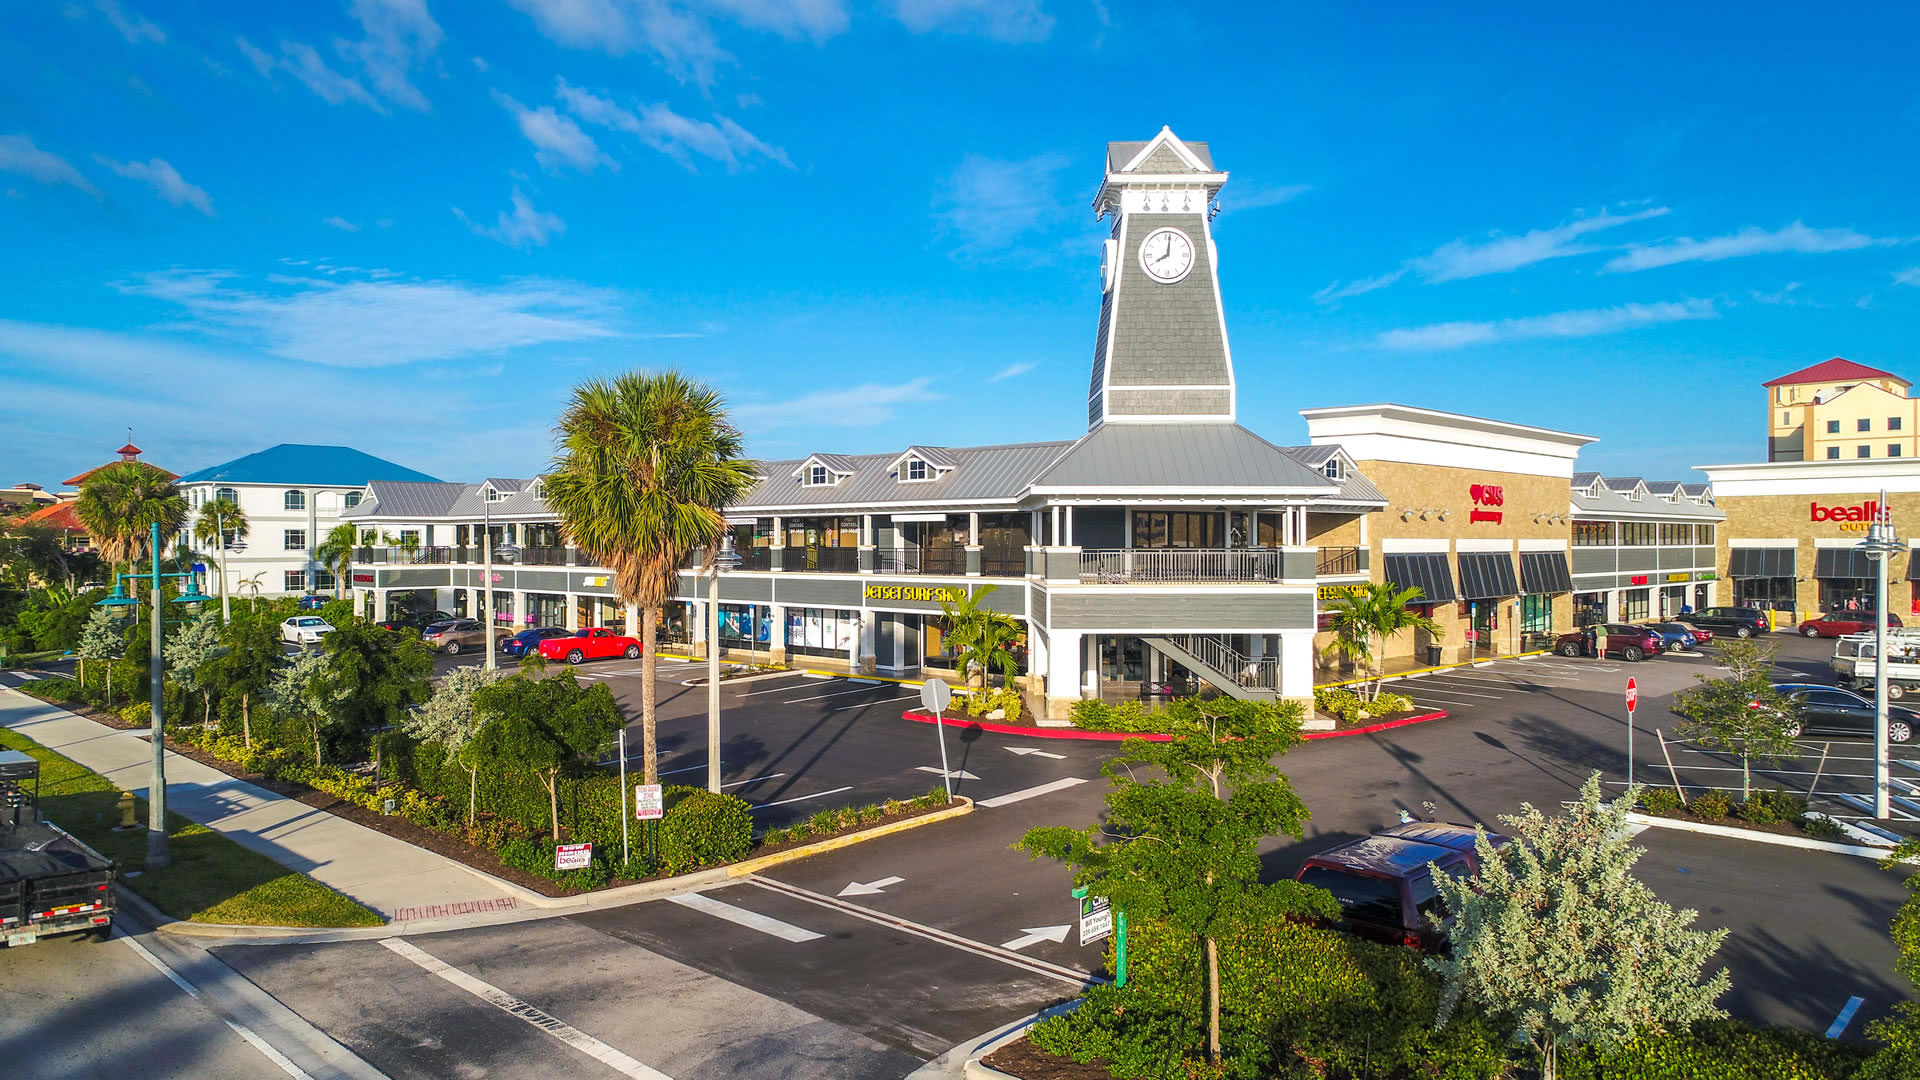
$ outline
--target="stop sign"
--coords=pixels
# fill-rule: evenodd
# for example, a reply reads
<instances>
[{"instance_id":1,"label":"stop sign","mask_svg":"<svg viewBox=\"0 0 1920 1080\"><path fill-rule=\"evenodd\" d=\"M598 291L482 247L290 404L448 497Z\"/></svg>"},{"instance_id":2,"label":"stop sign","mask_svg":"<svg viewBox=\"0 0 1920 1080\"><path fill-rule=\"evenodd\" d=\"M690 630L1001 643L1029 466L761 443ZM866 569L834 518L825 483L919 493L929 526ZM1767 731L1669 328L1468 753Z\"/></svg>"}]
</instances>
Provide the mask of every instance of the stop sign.
<instances>
[{"instance_id":1,"label":"stop sign","mask_svg":"<svg viewBox=\"0 0 1920 1080\"><path fill-rule=\"evenodd\" d=\"M1636 680L1631 677L1627 680L1625 692L1625 703L1628 711L1631 715L1636 708L1638 695Z\"/></svg>"}]
</instances>

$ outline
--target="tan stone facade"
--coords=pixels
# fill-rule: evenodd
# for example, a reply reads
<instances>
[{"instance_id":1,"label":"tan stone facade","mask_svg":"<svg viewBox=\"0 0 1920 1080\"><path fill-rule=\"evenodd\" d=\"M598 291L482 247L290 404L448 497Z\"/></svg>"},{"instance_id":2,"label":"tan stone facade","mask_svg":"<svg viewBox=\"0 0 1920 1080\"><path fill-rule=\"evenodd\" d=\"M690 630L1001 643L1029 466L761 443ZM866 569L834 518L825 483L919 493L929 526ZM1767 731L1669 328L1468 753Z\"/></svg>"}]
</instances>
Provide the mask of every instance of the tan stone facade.
<instances>
[{"instance_id":1,"label":"tan stone facade","mask_svg":"<svg viewBox=\"0 0 1920 1080\"><path fill-rule=\"evenodd\" d=\"M1846 493L1745 495L1717 495L1716 504L1727 514L1717 548L1718 572L1727 585L1722 591L1720 603L1734 603L1740 584L1730 579L1731 548L1760 540L1793 540L1795 549L1795 620L1809 618L1820 610L1821 589L1816 573L1817 548L1865 539L1867 523L1863 520L1846 520L1849 510L1864 518L1866 505L1881 502L1881 492L1875 490ZM1897 529L1904 538L1920 528L1920 492L1893 491L1884 496ZM1907 557L1899 554L1889 564L1889 608L1903 615L1914 610L1915 589L1906 581Z\"/></svg>"}]
</instances>

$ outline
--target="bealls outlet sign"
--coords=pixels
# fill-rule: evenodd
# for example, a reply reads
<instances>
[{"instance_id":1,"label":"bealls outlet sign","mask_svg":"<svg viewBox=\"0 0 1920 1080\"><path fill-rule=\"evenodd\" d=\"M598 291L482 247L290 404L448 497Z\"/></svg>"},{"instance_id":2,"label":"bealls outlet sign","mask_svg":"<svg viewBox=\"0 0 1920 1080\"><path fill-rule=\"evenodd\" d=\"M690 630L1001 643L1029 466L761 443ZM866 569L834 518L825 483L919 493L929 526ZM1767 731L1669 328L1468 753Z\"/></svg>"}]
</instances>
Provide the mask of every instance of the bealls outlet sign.
<instances>
[{"instance_id":1,"label":"bealls outlet sign","mask_svg":"<svg viewBox=\"0 0 1920 1080\"><path fill-rule=\"evenodd\" d=\"M1817 503L1810 503L1810 521L1817 523L1829 522L1838 523L1842 531L1865 532L1880 512L1879 503L1870 500L1854 506L1823 506Z\"/></svg>"}]
</instances>

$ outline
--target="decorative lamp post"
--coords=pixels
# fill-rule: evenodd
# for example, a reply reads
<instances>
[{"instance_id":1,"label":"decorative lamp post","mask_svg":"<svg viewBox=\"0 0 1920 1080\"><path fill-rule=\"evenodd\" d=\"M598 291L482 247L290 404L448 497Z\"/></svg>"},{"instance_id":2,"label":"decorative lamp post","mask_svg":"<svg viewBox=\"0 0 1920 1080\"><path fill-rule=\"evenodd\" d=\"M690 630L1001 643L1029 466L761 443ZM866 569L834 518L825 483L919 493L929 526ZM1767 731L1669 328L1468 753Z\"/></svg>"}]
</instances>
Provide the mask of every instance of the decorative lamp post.
<instances>
[{"instance_id":1,"label":"decorative lamp post","mask_svg":"<svg viewBox=\"0 0 1920 1080\"><path fill-rule=\"evenodd\" d=\"M722 534L722 549L713 557L709 582L708 701L708 790L718 794L721 789L720 728L720 649L719 582L722 574L737 567L742 561L733 548L731 531Z\"/></svg>"},{"instance_id":2,"label":"decorative lamp post","mask_svg":"<svg viewBox=\"0 0 1920 1080\"><path fill-rule=\"evenodd\" d=\"M228 554L235 555L243 554L247 549L247 543L236 533L233 541L222 545L223 552L220 564L221 574L220 593L223 623L230 623L230 601L228 583L229 576L226 565ZM225 533L223 529L221 535L224 541Z\"/></svg>"},{"instance_id":3,"label":"decorative lamp post","mask_svg":"<svg viewBox=\"0 0 1920 1080\"><path fill-rule=\"evenodd\" d=\"M1877 515L1870 526L1867 539L1856 546L1874 563L1876 586L1876 628L1874 766L1875 773L1874 810L1876 820L1890 818L1889 746L1887 706L1887 626L1888 560L1907 547L1896 538L1884 491L1879 498Z\"/></svg>"}]
</instances>

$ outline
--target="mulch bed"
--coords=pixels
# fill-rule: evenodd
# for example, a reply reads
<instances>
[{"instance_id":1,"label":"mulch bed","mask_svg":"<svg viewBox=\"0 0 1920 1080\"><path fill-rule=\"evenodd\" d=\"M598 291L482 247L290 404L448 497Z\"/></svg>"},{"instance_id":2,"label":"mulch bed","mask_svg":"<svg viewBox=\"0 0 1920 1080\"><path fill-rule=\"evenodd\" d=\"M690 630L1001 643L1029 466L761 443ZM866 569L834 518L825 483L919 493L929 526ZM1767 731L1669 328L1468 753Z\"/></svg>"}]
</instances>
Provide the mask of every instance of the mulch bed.
<instances>
[{"instance_id":1,"label":"mulch bed","mask_svg":"<svg viewBox=\"0 0 1920 1080\"><path fill-rule=\"evenodd\" d=\"M1813 837L1792 822L1782 822L1764 825L1753 823L1736 817L1731 814L1718 819L1709 819L1685 810L1656 814L1643 809L1639 811L1650 816L1710 825L1730 827L1751 831L1806 838L1828 840L1834 842L1849 842L1843 837Z\"/></svg>"},{"instance_id":2,"label":"mulch bed","mask_svg":"<svg viewBox=\"0 0 1920 1080\"><path fill-rule=\"evenodd\" d=\"M1023 1035L982 1059L983 1064L1024 1080L1112 1080L1112 1074L1098 1058L1092 1063L1082 1065L1069 1058L1053 1054L1035 1046Z\"/></svg>"}]
</instances>

